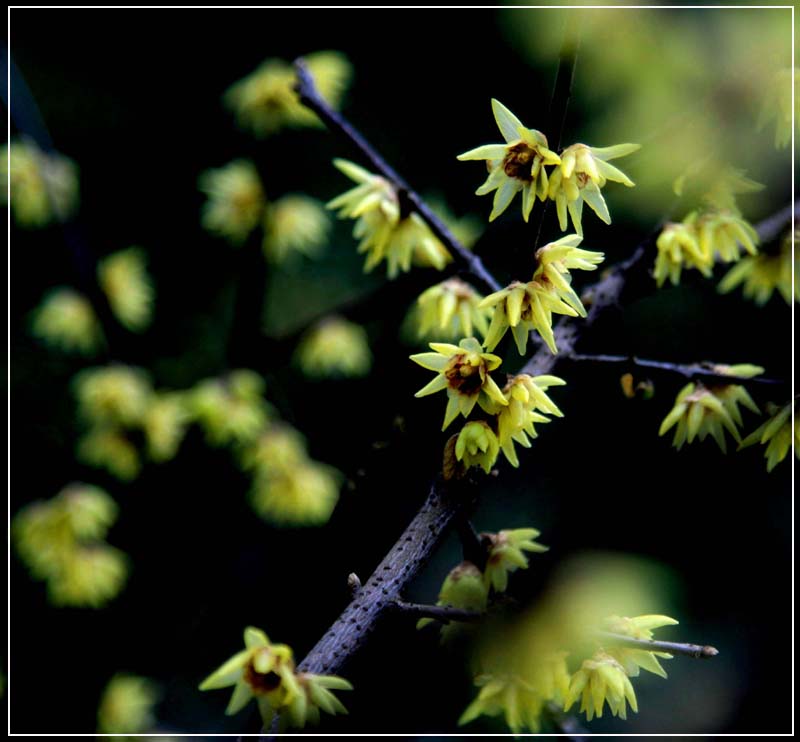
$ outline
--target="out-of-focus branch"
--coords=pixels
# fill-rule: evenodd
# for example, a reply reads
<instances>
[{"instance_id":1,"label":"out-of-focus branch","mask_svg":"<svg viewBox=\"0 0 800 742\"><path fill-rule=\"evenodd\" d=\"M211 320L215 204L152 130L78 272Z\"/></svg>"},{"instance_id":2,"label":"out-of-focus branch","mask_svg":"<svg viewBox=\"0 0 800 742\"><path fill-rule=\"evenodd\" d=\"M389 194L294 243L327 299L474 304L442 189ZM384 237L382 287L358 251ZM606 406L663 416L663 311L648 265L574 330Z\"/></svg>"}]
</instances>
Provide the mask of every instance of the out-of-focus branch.
<instances>
[{"instance_id":1,"label":"out-of-focus branch","mask_svg":"<svg viewBox=\"0 0 800 742\"><path fill-rule=\"evenodd\" d=\"M440 240L451 253L455 261L467 269L491 291L497 291L502 287L486 268L479 257L465 248L454 236L442 221L394 169L381 157L364 137L350 123L346 118L332 108L317 91L313 78L301 57L294 64L298 80L296 88L301 103L311 109L332 131L341 135L355 147L369 163L372 169L391 182L397 191L402 205L418 214L428 226L436 238Z\"/></svg>"},{"instance_id":2,"label":"out-of-focus branch","mask_svg":"<svg viewBox=\"0 0 800 742\"><path fill-rule=\"evenodd\" d=\"M473 622L480 621L486 614L479 611L473 611L446 606L412 603L396 600L392 606L397 610L414 618L431 618L443 623L449 623L450 621Z\"/></svg>"},{"instance_id":3,"label":"out-of-focus branch","mask_svg":"<svg viewBox=\"0 0 800 742\"><path fill-rule=\"evenodd\" d=\"M720 652L713 646L653 640L639 639L615 633L598 631L597 636L607 642L630 648L656 652L665 652L670 654L691 657L697 659L707 659L717 656Z\"/></svg>"}]
</instances>

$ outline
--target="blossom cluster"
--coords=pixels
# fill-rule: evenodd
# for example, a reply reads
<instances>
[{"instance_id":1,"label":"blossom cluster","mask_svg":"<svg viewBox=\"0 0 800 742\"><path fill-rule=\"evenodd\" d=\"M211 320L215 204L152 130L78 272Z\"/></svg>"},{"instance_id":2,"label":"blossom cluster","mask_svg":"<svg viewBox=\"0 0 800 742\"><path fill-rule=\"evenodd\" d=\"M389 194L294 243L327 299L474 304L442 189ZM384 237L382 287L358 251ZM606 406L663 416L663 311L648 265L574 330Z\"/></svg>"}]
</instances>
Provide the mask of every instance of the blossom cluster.
<instances>
[{"instance_id":1,"label":"blossom cluster","mask_svg":"<svg viewBox=\"0 0 800 742\"><path fill-rule=\"evenodd\" d=\"M200 690L211 690L234 686L234 690L226 711L230 715L237 713L255 697L265 727L269 727L276 713L279 717L279 726L282 731L288 726L300 728L319 722L321 710L331 715L348 713L332 690L352 690L352 684L339 676L321 675L297 671L291 648L284 644L272 643L262 630L249 626L244 633L245 649L234 655L200 684Z\"/></svg>"},{"instance_id":2,"label":"blossom cluster","mask_svg":"<svg viewBox=\"0 0 800 742\"><path fill-rule=\"evenodd\" d=\"M360 377L368 374L372 364L372 356L367 339L367 332L359 325L336 316L328 316L318 322L304 333L295 352L295 360L303 374L309 378Z\"/></svg>"}]
</instances>

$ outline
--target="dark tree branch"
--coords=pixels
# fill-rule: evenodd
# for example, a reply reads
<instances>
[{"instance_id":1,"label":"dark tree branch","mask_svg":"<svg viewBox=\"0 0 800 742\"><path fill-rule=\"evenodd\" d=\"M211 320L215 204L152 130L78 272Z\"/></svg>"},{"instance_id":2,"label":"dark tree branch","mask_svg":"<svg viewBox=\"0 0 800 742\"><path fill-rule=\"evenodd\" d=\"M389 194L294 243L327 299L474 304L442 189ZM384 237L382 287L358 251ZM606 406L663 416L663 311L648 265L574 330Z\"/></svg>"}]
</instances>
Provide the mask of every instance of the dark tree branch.
<instances>
[{"instance_id":1,"label":"dark tree branch","mask_svg":"<svg viewBox=\"0 0 800 742\"><path fill-rule=\"evenodd\" d=\"M473 611L446 606L441 606L424 604L412 603L396 600L393 604L394 609L415 618L431 618L443 623L448 623L452 621L471 622L477 622L484 618L486 614L480 611Z\"/></svg>"},{"instance_id":2,"label":"dark tree branch","mask_svg":"<svg viewBox=\"0 0 800 742\"><path fill-rule=\"evenodd\" d=\"M690 657L697 659L708 659L719 655L718 650L713 646L652 640L639 639L610 632L597 632L598 637L608 642L621 646L648 651L661 652Z\"/></svg>"},{"instance_id":3,"label":"dark tree branch","mask_svg":"<svg viewBox=\"0 0 800 742\"><path fill-rule=\"evenodd\" d=\"M298 80L296 88L301 103L314 111L330 130L341 135L352 144L369 163L371 168L393 184L401 201L408 209L417 213L429 227L436 238L440 240L451 253L455 261L467 269L491 291L496 291L502 288L496 280L487 270L479 257L465 248L454 236L442 221L394 169L380 156L363 136L342 116L330 107L317 91L313 79L301 57L294 64Z\"/></svg>"}]
</instances>

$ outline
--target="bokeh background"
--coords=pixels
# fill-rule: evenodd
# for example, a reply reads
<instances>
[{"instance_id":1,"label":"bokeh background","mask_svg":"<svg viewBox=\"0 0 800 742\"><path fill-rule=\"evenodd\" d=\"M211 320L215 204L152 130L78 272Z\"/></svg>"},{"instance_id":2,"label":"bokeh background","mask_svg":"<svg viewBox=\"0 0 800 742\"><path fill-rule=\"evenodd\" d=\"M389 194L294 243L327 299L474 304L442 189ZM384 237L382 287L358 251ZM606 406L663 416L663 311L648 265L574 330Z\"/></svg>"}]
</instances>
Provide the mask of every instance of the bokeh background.
<instances>
[{"instance_id":1,"label":"bokeh background","mask_svg":"<svg viewBox=\"0 0 800 742\"><path fill-rule=\"evenodd\" d=\"M254 368L267 379L267 399L308 438L311 455L342 470L347 479L331 521L323 528L279 529L259 519L246 502L247 481L226 452L210 448L193 428L174 461L146 468L128 485L78 463L73 452L79 429L70 383L86 362L52 352L31 338L30 315L49 288L74 282L73 264L59 227L30 231L11 227L12 514L28 502L51 497L72 480L106 487L122 510L108 540L129 554L134 569L124 592L104 610L54 608L15 556L11 556L11 731L92 733L103 686L119 670L154 678L162 689L157 729L164 732L254 732L259 726L254 705L233 718L223 716L228 692L200 693L196 684L239 648L243 626L256 625L303 656L347 602L346 574L367 577L418 507L440 462L442 400L412 398L429 376L407 360L417 349L398 330L417 294L441 277L424 269L387 283L382 267L364 276L349 222L338 222L323 258L268 270L264 300L241 303L259 279L247 258L200 227L200 173L244 156L256 162L269 198L296 191L326 201L349 187L330 159L356 156L346 143L322 130L285 131L261 141L238 129L220 101L224 91L269 56L288 60L318 49L338 49L351 59L355 75L342 110L417 190L442 196L456 215L488 216L490 200L472 195L482 178L480 165L455 161L457 153L497 139L488 101L496 96L531 127L544 126L568 10L507 8L494 10L408 11L237 10L192 12L13 10L10 49L58 149L80 165L80 227L91 250L101 256L130 245L143 246L156 289L155 320L147 333L114 350L123 361L147 368L158 386L181 390L232 367ZM640 713L591 723L593 732L786 732L790 729L791 547L791 459L767 475L760 448L723 456L711 440L676 451L656 432L683 382L656 376L653 400L626 400L615 368L562 366L568 385L552 393L566 417L546 426L517 471L502 463L499 478L485 481L474 522L480 530L536 525L549 549L513 580L518 594L535 596L560 561L593 550L638 554L663 576L663 604L652 608L681 620L664 638L713 644L721 650L714 662L670 661L668 681L650 675L636 681ZM792 63L790 11L668 9L587 11L564 139L603 146L633 140L644 147L622 165L638 188L607 187L612 227L584 212L585 247L604 251L609 262L625 258L671 206L673 177L706 153L723 158L767 187L742 199L745 217L755 222L790 202L791 157L773 146L773 129L755 130L764 90L775 71ZM720 297L715 283L688 271L679 287L657 290L651 280L592 332L583 349L679 361L752 362L779 379L791 375L791 310L777 297L760 309L736 292ZM416 633L412 620L390 619L346 673L357 689L346 700L350 716L326 720L324 731L450 733L473 693L460 661L441 653L435 633ZM334 309L366 327L375 365L366 379L309 382L290 361L300 333L311 321ZM515 204L484 232L475 249L504 282L534 240ZM456 538L448 538L407 597L434 603L442 578L461 557ZM542 227L545 241L559 236L553 207ZM484 719L468 731L503 731L501 723ZM510 365L518 362L513 348L500 346ZM757 402L770 400L770 390L756 388Z\"/></svg>"}]
</instances>

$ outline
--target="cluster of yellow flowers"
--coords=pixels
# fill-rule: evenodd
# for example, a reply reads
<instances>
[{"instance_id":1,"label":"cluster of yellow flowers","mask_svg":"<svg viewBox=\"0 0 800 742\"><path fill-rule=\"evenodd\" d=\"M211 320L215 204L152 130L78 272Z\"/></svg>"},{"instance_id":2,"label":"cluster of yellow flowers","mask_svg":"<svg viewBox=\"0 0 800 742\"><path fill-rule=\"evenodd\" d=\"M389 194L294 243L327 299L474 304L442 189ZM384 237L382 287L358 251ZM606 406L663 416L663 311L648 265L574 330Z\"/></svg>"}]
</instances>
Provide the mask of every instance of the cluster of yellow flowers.
<instances>
[{"instance_id":1,"label":"cluster of yellow flowers","mask_svg":"<svg viewBox=\"0 0 800 742\"><path fill-rule=\"evenodd\" d=\"M295 353L295 361L305 376L312 378L347 377L360 377L368 374L372 364L372 357L364 328L340 317L330 316L318 322L303 335Z\"/></svg>"},{"instance_id":2,"label":"cluster of yellow flowers","mask_svg":"<svg viewBox=\"0 0 800 742\"><path fill-rule=\"evenodd\" d=\"M56 605L72 606L101 607L117 595L126 581L129 569L127 557L124 553L108 545L104 540L109 529L117 519L118 509L112 498L100 488L83 484L74 484L66 487L51 500L34 502L21 509L13 519L12 532L18 554L28 567L33 577L46 582L49 600Z\"/></svg>"},{"instance_id":3,"label":"cluster of yellow flowers","mask_svg":"<svg viewBox=\"0 0 800 742\"><path fill-rule=\"evenodd\" d=\"M267 200L261 180L253 163L248 160L236 160L220 168L208 170L199 178L199 188L208 196L202 212L202 224L206 230L223 238L235 245L241 245L260 225L263 231L262 248L267 261L277 265L289 262L299 255L314 258L318 257L326 245L331 226L329 217L319 201L301 194L284 195L273 202Z\"/></svg>"},{"instance_id":4,"label":"cluster of yellow flowers","mask_svg":"<svg viewBox=\"0 0 800 742\"><path fill-rule=\"evenodd\" d=\"M657 253L654 275L659 288L668 278L673 285L679 284L682 269L687 268L697 269L706 277L711 276L715 262L733 263L740 260L743 249L753 257L758 253L759 237L752 225L744 219L736 203L736 195L761 190L763 186L745 177L743 172L730 167L720 167L709 161L695 165L675 182L674 191L681 196L688 180L695 179L707 189L701 196L704 206L691 212L680 222L670 222L664 226L656 241Z\"/></svg>"},{"instance_id":5,"label":"cluster of yellow flowers","mask_svg":"<svg viewBox=\"0 0 800 742\"><path fill-rule=\"evenodd\" d=\"M672 444L679 450L686 442L692 443L695 438L703 440L710 434L724 453L728 450L724 433L725 429L738 444L742 443L740 432L743 422L738 405L742 405L756 414L760 414L759 409L743 385L719 383L707 386L700 382L690 382L679 392L673 407L660 426L659 435L663 435L677 425ZM749 364L739 364L730 366L720 365L712 367L715 372L727 375L751 378L764 372L763 368Z\"/></svg>"},{"instance_id":6,"label":"cluster of yellow flowers","mask_svg":"<svg viewBox=\"0 0 800 742\"><path fill-rule=\"evenodd\" d=\"M63 352L76 353L86 356L92 355L105 344L102 329L90 302L84 295L68 287L59 287L48 292L33 314L32 329L33 335L46 344Z\"/></svg>"},{"instance_id":7,"label":"cluster of yellow flowers","mask_svg":"<svg viewBox=\"0 0 800 742\"><path fill-rule=\"evenodd\" d=\"M113 313L122 325L133 332L142 332L151 322L154 297L152 282L146 270L146 256L140 248L132 247L112 254L100 261L98 268L98 281L107 297Z\"/></svg>"},{"instance_id":8,"label":"cluster of yellow flowers","mask_svg":"<svg viewBox=\"0 0 800 742\"><path fill-rule=\"evenodd\" d=\"M477 404L489 419L469 422L463 427L456 440L454 454L463 467L480 466L488 473L494 465L501 449L513 467L519 465L514 443L530 448L530 439L537 436L534 423L548 422L547 413L559 417L563 415L546 393L548 387L567 383L558 377L547 375L532 377L526 374L520 374L509 378L502 390L489 374L502 364L499 357L483 351L481 344L474 337L461 340L458 346L445 343L430 343L433 352L412 355L410 359L425 368L437 372L437 376L414 396L421 397L446 389L448 400L443 427L443 431L460 415L468 418Z\"/></svg>"},{"instance_id":9,"label":"cluster of yellow flowers","mask_svg":"<svg viewBox=\"0 0 800 742\"><path fill-rule=\"evenodd\" d=\"M245 649L234 655L200 684L200 690L211 690L234 686L234 690L226 711L228 715L236 714L255 697L265 727L271 725L274 714L279 714L279 726L282 731L288 726L300 728L319 722L321 710L331 715L348 713L332 690L352 690L352 685L342 677L297 672L291 648L284 644L273 644L262 630L249 626L244 633Z\"/></svg>"},{"instance_id":10,"label":"cluster of yellow flowers","mask_svg":"<svg viewBox=\"0 0 800 742\"><path fill-rule=\"evenodd\" d=\"M577 233L582 236L582 209L584 201L607 225L612 222L601 190L608 181L619 182L631 188L634 184L628 177L607 161L631 154L639 149L641 145L625 144L600 148L577 143L565 148L560 155L548 149L547 137L539 131L526 128L514 114L497 100L492 99L494 118L506 143L481 146L458 156L459 160L485 160L490 173L487 179L476 191L477 196L495 192L493 208L488 221L494 220L506 210L518 192L522 192L522 216L527 221L537 197L542 201L548 198L555 201L561 230L567 231L567 212ZM548 166L554 168L549 176L546 170Z\"/></svg>"},{"instance_id":11,"label":"cluster of yellow flowers","mask_svg":"<svg viewBox=\"0 0 800 742\"><path fill-rule=\"evenodd\" d=\"M17 140L3 146L0 166L3 173L2 197L4 201L10 188L10 206L17 224L26 228L43 228L54 221L66 221L76 210L79 198L78 169L72 160L53 152L45 153L32 140Z\"/></svg>"},{"instance_id":12,"label":"cluster of yellow flowers","mask_svg":"<svg viewBox=\"0 0 800 742\"><path fill-rule=\"evenodd\" d=\"M97 731L102 734L136 734L149 731L155 723L154 708L160 697L159 689L153 681L143 677L125 673L117 673L111 679L103 691L97 714Z\"/></svg>"}]
</instances>

